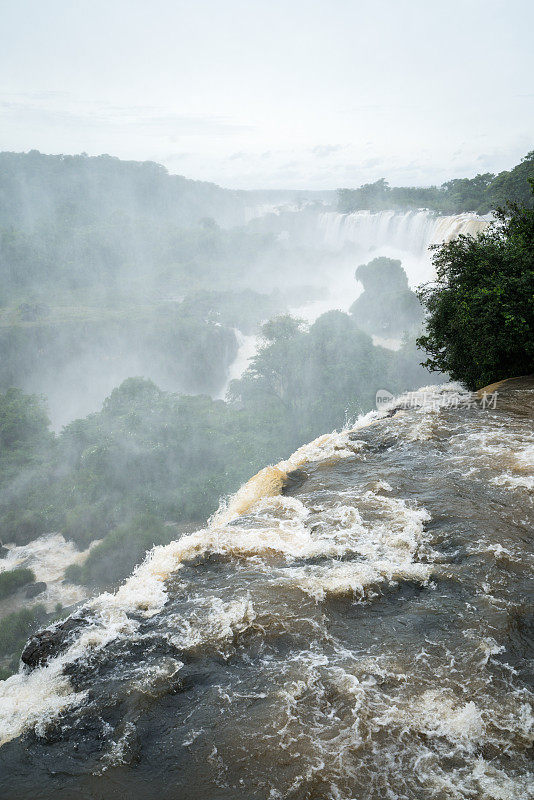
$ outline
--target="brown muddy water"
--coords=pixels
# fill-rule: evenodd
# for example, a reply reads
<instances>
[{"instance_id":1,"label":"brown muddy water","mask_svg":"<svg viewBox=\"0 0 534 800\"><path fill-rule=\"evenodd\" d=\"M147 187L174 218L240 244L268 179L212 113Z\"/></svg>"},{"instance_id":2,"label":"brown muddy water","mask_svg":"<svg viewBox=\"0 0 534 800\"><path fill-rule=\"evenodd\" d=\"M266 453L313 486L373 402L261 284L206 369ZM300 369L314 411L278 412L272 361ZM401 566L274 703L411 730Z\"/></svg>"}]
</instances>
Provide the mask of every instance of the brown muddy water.
<instances>
[{"instance_id":1,"label":"brown muddy water","mask_svg":"<svg viewBox=\"0 0 534 800\"><path fill-rule=\"evenodd\" d=\"M155 550L118 592L93 598L77 611L68 636L60 637L46 663L0 682L0 797L4 800L75 798L97 800L328 800L525 800L534 796L529 757L533 740L532 687L532 538L534 514L534 381L526 379L500 385L496 408L488 408L450 385L365 416L352 429L326 436L300 449L286 462L262 471L240 490L205 528Z\"/></svg>"}]
</instances>

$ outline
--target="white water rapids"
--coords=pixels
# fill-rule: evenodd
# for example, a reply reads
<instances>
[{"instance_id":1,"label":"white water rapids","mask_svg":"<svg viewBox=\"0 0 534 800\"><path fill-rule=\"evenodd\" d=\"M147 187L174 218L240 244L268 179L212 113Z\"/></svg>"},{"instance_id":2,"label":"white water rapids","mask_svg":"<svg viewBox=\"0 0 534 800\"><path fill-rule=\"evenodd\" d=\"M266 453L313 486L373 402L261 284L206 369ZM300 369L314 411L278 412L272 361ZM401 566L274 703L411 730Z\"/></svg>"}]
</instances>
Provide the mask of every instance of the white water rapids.
<instances>
[{"instance_id":1,"label":"white water rapids","mask_svg":"<svg viewBox=\"0 0 534 800\"><path fill-rule=\"evenodd\" d=\"M348 429L318 437L280 463L263 468L222 505L205 527L153 550L115 594L104 593L86 602L75 617L82 622L36 669L23 669L0 685L0 795L7 800L32 800L37 785L40 798L69 797L145 800L147 785L161 799L277 800L534 800L534 784L528 761L534 727L528 683L527 635L531 627L526 597L531 564L528 533L532 526L532 383L498 387L498 404L485 408L457 386L425 387L359 419ZM287 483L297 470L304 482L298 487Z\"/></svg>"}]
</instances>

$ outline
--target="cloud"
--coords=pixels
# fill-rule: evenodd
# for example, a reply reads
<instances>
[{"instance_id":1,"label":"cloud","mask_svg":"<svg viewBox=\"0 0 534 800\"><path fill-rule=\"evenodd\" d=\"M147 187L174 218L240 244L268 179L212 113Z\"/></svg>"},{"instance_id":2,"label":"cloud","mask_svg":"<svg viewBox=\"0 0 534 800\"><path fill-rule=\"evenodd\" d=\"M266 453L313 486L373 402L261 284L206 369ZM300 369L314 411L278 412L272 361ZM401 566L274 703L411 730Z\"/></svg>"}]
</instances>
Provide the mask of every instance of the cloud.
<instances>
[{"instance_id":1,"label":"cloud","mask_svg":"<svg viewBox=\"0 0 534 800\"><path fill-rule=\"evenodd\" d=\"M323 158L327 157L336 152L342 149L342 145L317 145L312 149L312 153L319 158Z\"/></svg>"},{"instance_id":2,"label":"cloud","mask_svg":"<svg viewBox=\"0 0 534 800\"><path fill-rule=\"evenodd\" d=\"M382 159L378 158L374 157L376 158L372 158L365 160L361 165L365 168L371 168L379 165L382 163Z\"/></svg>"},{"instance_id":3,"label":"cloud","mask_svg":"<svg viewBox=\"0 0 534 800\"><path fill-rule=\"evenodd\" d=\"M168 137L169 141L177 141L183 136L231 136L252 131L254 126L241 123L226 117L215 115L200 115L173 113L162 113L161 109L143 106L120 106L97 103L85 103L81 100L72 99L63 93L41 93L33 95L24 94L16 95L3 95L4 99L0 99L0 113L14 122L35 126L67 126L85 129L98 127L118 129L135 128Z\"/></svg>"}]
</instances>

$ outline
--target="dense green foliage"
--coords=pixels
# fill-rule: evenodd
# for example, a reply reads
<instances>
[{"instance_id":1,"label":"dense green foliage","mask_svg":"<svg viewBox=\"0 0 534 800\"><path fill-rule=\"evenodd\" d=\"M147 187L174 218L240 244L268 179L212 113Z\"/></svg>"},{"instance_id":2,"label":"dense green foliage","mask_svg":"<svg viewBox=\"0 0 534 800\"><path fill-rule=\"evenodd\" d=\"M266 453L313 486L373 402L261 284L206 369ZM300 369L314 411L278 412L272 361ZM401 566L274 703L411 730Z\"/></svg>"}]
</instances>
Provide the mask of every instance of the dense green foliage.
<instances>
[{"instance_id":1,"label":"dense green foliage","mask_svg":"<svg viewBox=\"0 0 534 800\"><path fill-rule=\"evenodd\" d=\"M42 404L42 399L34 395L24 395L20 389L10 387L0 398L0 454L12 457L15 453L22 459L28 458L50 438L48 431L49 421Z\"/></svg>"},{"instance_id":2,"label":"dense green foliage","mask_svg":"<svg viewBox=\"0 0 534 800\"><path fill-rule=\"evenodd\" d=\"M299 321L287 316L278 317L264 326L263 331L265 341L241 380L232 382L230 389L232 398L252 410L261 427L270 419L278 419L280 426L279 435L291 446L297 446L326 431L341 427L345 422L374 407L377 389L386 388L393 392L412 387L427 374L417 364L412 345L408 343L397 353L373 345L371 336L361 330L352 316L339 311L330 311L320 316L308 330ZM413 362L410 369L405 362Z\"/></svg>"},{"instance_id":3,"label":"dense green foliage","mask_svg":"<svg viewBox=\"0 0 534 800\"><path fill-rule=\"evenodd\" d=\"M154 515L141 514L132 519L130 523L120 525L108 534L102 541L94 547L82 565L71 565L66 571L65 576L67 580L92 586L108 587L126 578L143 558L146 552L155 545L166 544L176 538L176 526L166 525Z\"/></svg>"},{"instance_id":4,"label":"dense green foliage","mask_svg":"<svg viewBox=\"0 0 534 800\"><path fill-rule=\"evenodd\" d=\"M517 202L532 208L533 203L528 182L534 175L534 151L530 151L512 170L494 175L490 173L479 174L472 178L453 179L439 186L423 187L390 187L383 178L371 184L366 184L355 190L345 189L338 190L338 209L342 214L365 209L373 211L426 208L445 214L468 212L488 213L508 201Z\"/></svg>"},{"instance_id":5,"label":"dense green foliage","mask_svg":"<svg viewBox=\"0 0 534 800\"><path fill-rule=\"evenodd\" d=\"M94 384L100 380L112 380L109 389L123 377L125 365L135 374L139 372L150 375L162 383L177 386L188 392L217 392L225 382L226 372L237 351L236 334L226 326L218 324L216 315L210 321L175 302L148 307L133 307L115 310L57 309L54 317L29 322L9 318L0 328L0 349L3 355L0 365L0 389L12 386L19 386L30 391L36 388L48 395L55 394L59 385L64 396L82 391L85 382Z\"/></svg>"},{"instance_id":6,"label":"dense green foliage","mask_svg":"<svg viewBox=\"0 0 534 800\"><path fill-rule=\"evenodd\" d=\"M237 352L238 342L234 328L251 333L257 331L260 322L287 307L286 293L263 294L250 290L223 292L205 290L187 295L180 301L170 301L149 305L134 305L119 303L111 307L40 306L26 303L17 309L0 309L0 391L16 385L27 392L38 392L46 395L51 419L55 428L98 407L109 392L129 375L142 375L169 389L190 393L208 393L215 396L222 392L227 379L227 371Z\"/></svg>"},{"instance_id":7,"label":"dense green foliage","mask_svg":"<svg viewBox=\"0 0 534 800\"><path fill-rule=\"evenodd\" d=\"M153 382L139 378L128 379L110 394L101 411L68 424L57 437L47 433L46 419L36 400L16 392L22 414L29 402L41 422L37 438L21 448L17 440L5 450L0 467L0 522L5 540L22 544L45 532L60 530L82 548L123 524L129 527L136 516L148 513L163 521L178 522L206 519L216 508L220 497L237 489L244 480L264 465L284 457L302 443L327 430L344 425L345 420L373 407L377 388L410 389L420 380L416 357L408 344L398 354L373 345L370 336L360 330L351 316L333 311L321 316L308 330L290 316L275 318L264 326L264 343L242 380L232 383L230 404L201 395L187 396L161 391ZM0 405L13 390L0 397Z\"/></svg>"},{"instance_id":8,"label":"dense green foliage","mask_svg":"<svg viewBox=\"0 0 534 800\"><path fill-rule=\"evenodd\" d=\"M18 568L8 571L0 572L0 599L3 599L16 592L18 589L35 580L35 575L31 569L23 568Z\"/></svg>"},{"instance_id":9,"label":"dense green foliage","mask_svg":"<svg viewBox=\"0 0 534 800\"><path fill-rule=\"evenodd\" d=\"M482 387L500 379L534 372L534 208L512 205L506 213L500 211L497 224L475 237L462 236L437 248L433 259L437 274L437 282L421 289L420 297L428 312L427 332L417 343L430 354L425 367L445 371L471 389Z\"/></svg>"},{"instance_id":10,"label":"dense green foliage","mask_svg":"<svg viewBox=\"0 0 534 800\"><path fill-rule=\"evenodd\" d=\"M60 435L51 439L48 449L33 463L13 477L12 471L0 473L3 489L0 505L0 520L6 541L24 543L47 531L59 530L83 547L140 513L148 512L172 521L202 520L215 510L220 496L235 490L244 479L270 460L283 456L285 444L278 436L278 426L259 431L251 414L205 396L186 396L163 392L149 381L131 378L113 391L100 412L67 425Z\"/></svg>"},{"instance_id":11,"label":"dense green foliage","mask_svg":"<svg viewBox=\"0 0 534 800\"><path fill-rule=\"evenodd\" d=\"M392 337L418 329L422 322L423 312L416 294L409 289L407 276L399 260L390 259L382 257L374 259L367 264L360 265L355 272L355 278L363 284L364 291L351 306L350 311L361 330L387 337Z\"/></svg>"},{"instance_id":12,"label":"dense green foliage","mask_svg":"<svg viewBox=\"0 0 534 800\"><path fill-rule=\"evenodd\" d=\"M4 394L0 393L0 490L24 468L41 463L53 447L53 437L49 430L49 420L41 398L35 395L26 395L18 388L9 388Z\"/></svg>"},{"instance_id":13,"label":"dense green foliage","mask_svg":"<svg viewBox=\"0 0 534 800\"><path fill-rule=\"evenodd\" d=\"M29 608L25 608L11 613L0 619L0 657L9 658L8 664L0 668L0 680L4 679L16 671L21 652L29 636L50 617L47 615L44 605L38 604Z\"/></svg>"},{"instance_id":14,"label":"dense green foliage","mask_svg":"<svg viewBox=\"0 0 534 800\"><path fill-rule=\"evenodd\" d=\"M10 614L0 620L0 655L7 655L23 645L32 629L45 618L46 614L45 608L42 604L38 604L26 609L21 610Z\"/></svg>"}]
</instances>

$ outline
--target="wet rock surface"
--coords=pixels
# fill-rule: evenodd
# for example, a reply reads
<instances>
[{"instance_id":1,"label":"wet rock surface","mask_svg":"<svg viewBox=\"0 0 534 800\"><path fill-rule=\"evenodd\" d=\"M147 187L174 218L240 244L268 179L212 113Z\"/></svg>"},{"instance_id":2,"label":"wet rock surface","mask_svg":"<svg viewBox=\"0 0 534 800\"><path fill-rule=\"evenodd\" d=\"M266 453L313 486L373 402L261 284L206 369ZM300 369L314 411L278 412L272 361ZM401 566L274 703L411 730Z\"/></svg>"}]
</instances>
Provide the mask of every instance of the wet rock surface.
<instances>
[{"instance_id":1,"label":"wet rock surface","mask_svg":"<svg viewBox=\"0 0 534 800\"><path fill-rule=\"evenodd\" d=\"M27 669L0 685L0 733L12 726L0 750L0 796L5 800L53 800L60 796L93 800L177 800L267 800L385 800L530 800L534 793L529 757L534 727L531 712L532 614L527 599L531 593L534 465L534 429L524 412L534 398L534 382L503 388L496 409L477 406L408 409L310 448L314 458L299 460L306 481L287 484L282 495L259 495L244 516L185 535L155 553L115 595L101 595L70 619L33 637L24 653Z\"/></svg>"},{"instance_id":2,"label":"wet rock surface","mask_svg":"<svg viewBox=\"0 0 534 800\"><path fill-rule=\"evenodd\" d=\"M31 599L37 596L42 593L46 590L47 586L46 582L42 581L39 581L29 584L25 590L25 596L27 599Z\"/></svg>"},{"instance_id":3,"label":"wet rock surface","mask_svg":"<svg viewBox=\"0 0 534 800\"><path fill-rule=\"evenodd\" d=\"M88 619L80 616L72 616L52 627L40 631L29 640L22 653L21 659L24 664L33 669L46 663L49 658L57 656L66 649L74 636L80 629L88 624Z\"/></svg>"}]
</instances>

